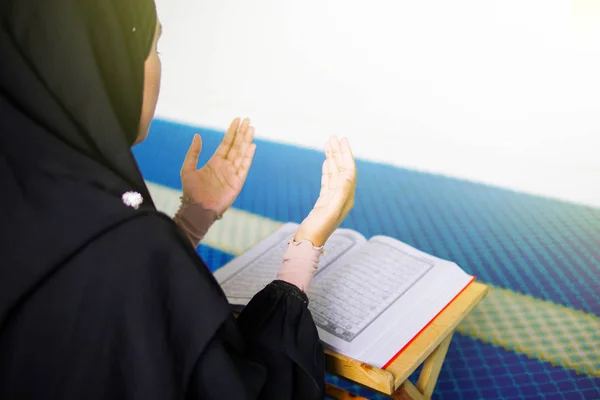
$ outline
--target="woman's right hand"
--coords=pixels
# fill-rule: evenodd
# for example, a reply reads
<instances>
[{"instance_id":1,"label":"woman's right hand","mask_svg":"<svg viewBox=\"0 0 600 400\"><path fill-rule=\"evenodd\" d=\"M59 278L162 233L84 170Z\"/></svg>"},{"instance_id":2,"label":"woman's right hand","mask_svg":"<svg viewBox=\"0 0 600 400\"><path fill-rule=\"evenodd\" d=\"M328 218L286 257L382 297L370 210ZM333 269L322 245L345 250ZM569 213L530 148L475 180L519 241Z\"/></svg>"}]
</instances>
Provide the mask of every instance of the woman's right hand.
<instances>
[{"instance_id":1,"label":"woman's right hand","mask_svg":"<svg viewBox=\"0 0 600 400\"><path fill-rule=\"evenodd\" d=\"M323 246L330 236L339 226L353 207L356 182L356 168L353 156L347 139L345 138L340 141L335 137L331 137L326 146L326 159L323 164L320 195L309 215L305 218L298 229L294 238L295 241L309 240L313 245L318 247Z\"/></svg>"}]
</instances>

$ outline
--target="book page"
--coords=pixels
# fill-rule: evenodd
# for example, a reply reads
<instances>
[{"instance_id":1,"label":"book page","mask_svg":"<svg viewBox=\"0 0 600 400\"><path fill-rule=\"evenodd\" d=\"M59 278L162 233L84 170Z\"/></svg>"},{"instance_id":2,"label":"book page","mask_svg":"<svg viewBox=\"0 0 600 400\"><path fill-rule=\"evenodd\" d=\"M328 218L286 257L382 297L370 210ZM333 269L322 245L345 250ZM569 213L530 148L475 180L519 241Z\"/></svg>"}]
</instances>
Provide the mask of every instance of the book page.
<instances>
[{"instance_id":1,"label":"book page","mask_svg":"<svg viewBox=\"0 0 600 400\"><path fill-rule=\"evenodd\" d=\"M469 282L470 277L454 264L427 254L394 239L379 236L371 239L349 258L320 275L314 282L309 292L309 307L319 331L320 336L325 345L350 357L381 367L422 329Z\"/></svg>"},{"instance_id":2,"label":"book page","mask_svg":"<svg viewBox=\"0 0 600 400\"><path fill-rule=\"evenodd\" d=\"M246 305L254 295L275 279L283 260L283 256L287 248L287 243L293 236L299 225L290 223L284 225L274 233L247 252L233 260L225 266L218 270L214 274L224 291L230 303L234 305ZM319 264L319 273L338 260L354 248L366 242L365 238L355 231L344 229L337 229L325 245L326 254L321 257Z\"/></svg>"},{"instance_id":3,"label":"book page","mask_svg":"<svg viewBox=\"0 0 600 400\"><path fill-rule=\"evenodd\" d=\"M351 342L431 269L435 265L432 260L422 258L393 247L386 243L368 241L353 258L316 278L309 290L310 310L318 326L341 340Z\"/></svg>"}]
</instances>

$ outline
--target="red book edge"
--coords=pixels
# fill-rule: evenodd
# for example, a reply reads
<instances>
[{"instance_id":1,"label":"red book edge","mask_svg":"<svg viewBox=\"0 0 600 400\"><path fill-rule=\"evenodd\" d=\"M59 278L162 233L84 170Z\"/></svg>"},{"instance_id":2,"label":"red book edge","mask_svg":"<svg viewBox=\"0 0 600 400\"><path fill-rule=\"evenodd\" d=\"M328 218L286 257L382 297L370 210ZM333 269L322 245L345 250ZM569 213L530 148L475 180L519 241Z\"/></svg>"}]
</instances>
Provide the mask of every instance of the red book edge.
<instances>
[{"instance_id":1,"label":"red book edge","mask_svg":"<svg viewBox=\"0 0 600 400\"><path fill-rule=\"evenodd\" d=\"M393 356L381 369L386 369L410 344L414 342L419 335L428 327L432 324L435 319L455 301L471 284L471 283L475 281L476 277L474 275L467 284L450 302L431 319L412 339Z\"/></svg>"}]
</instances>

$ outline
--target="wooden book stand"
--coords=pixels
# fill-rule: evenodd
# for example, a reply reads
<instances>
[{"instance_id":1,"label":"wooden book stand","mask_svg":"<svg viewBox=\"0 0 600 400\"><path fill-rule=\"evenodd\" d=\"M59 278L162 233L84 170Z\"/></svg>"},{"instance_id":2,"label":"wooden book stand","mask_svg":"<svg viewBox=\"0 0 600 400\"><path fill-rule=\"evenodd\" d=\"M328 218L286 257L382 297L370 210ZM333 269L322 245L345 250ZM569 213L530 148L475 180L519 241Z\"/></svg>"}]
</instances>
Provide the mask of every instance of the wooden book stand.
<instances>
[{"instance_id":1,"label":"wooden book stand","mask_svg":"<svg viewBox=\"0 0 600 400\"><path fill-rule=\"evenodd\" d=\"M385 370L371 366L330 351L326 350L326 368L328 372L389 396L393 399L402 400L422 400L430 398L434 390L443 363L455 329L458 325L475 307L487 293L489 289L486 285L473 281L466 289L419 334ZM364 399L332 385L327 384L327 396L341 400L349 399L358 400ZM407 379L421 364L423 365L416 387Z\"/></svg>"}]
</instances>

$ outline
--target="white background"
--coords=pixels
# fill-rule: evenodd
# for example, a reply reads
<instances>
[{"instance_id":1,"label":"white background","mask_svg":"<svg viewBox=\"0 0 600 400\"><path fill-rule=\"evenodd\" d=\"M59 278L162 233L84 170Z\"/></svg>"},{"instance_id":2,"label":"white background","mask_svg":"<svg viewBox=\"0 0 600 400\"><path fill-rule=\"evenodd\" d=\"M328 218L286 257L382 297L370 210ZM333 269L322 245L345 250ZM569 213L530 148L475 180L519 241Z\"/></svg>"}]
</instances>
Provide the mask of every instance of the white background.
<instances>
[{"instance_id":1,"label":"white background","mask_svg":"<svg viewBox=\"0 0 600 400\"><path fill-rule=\"evenodd\" d=\"M600 205L600 1L456 0L451 1L349 0L158 0L158 12L165 31L159 47L163 64L163 82L157 117L224 130L234 116L251 116L258 137L320 149L329 135L348 136L357 157L468 179L586 204Z\"/></svg>"}]
</instances>

